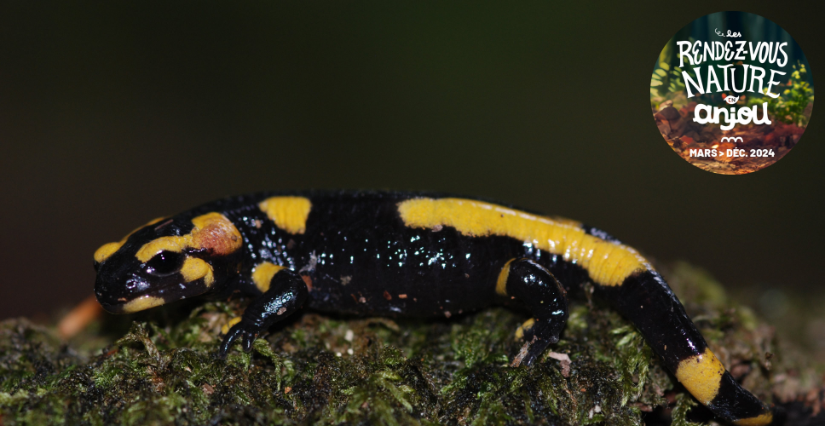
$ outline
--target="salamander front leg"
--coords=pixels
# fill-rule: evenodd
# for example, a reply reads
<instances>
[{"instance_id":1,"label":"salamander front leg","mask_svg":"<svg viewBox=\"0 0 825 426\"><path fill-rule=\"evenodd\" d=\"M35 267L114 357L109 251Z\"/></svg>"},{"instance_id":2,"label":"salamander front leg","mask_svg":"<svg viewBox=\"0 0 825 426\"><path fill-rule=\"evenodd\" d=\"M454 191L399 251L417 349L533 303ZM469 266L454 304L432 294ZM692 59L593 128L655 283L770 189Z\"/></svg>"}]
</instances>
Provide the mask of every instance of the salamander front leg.
<instances>
[{"instance_id":1,"label":"salamander front leg","mask_svg":"<svg viewBox=\"0 0 825 426\"><path fill-rule=\"evenodd\" d=\"M503 268L499 276L497 287L497 292L502 295L514 297L524 303L534 316L533 323L524 333L525 346L513 362L516 366L520 364L531 365L544 351L548 345L557 343L560 335L564 328L568 317L568 306L565 290L552 274L545 268L530 259L515 259L508 262Z\"/></svg>"},{"instance_id":2,"label":"salamander front leg","mask_svg":"<svg viewBox=\"0 0 825 426\"><path fill-rule=\"evenodd\" d=\"M236 339L241 338L244 351L250 351L253 342L261 332L265 330L275 323L285 318L301 308L307 297L308 291L305 283L297 273L286 268L276 273L272 278L269 289L262 295L255 299L247 308L243 314L240 322L232 327L226 335L220 347L219 357L224 357Z\"/></svg>"}]
</instances>

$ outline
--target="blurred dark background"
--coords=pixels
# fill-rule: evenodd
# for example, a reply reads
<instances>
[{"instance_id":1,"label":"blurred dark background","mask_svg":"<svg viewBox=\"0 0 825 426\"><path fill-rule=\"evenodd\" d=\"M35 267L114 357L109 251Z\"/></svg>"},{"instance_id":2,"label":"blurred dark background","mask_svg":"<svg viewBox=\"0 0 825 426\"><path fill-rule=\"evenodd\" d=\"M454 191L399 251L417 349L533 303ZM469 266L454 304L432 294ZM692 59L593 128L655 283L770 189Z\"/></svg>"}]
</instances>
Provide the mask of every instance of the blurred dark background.
<instances>
[{"instance_id":1,"label":"blurred dark background","mask_svg":"<svg viewBox=\"0 0 825 426\"><path fill-rule=\"evenodd\" d=\"M263 189L312 188L427 189L488 197L600 226L658 261L686 260L704 267L772 321L780 324L801 307L822 302L825 249L821 201L825 182L823 126L817 110L798 146L779 163L749 176L720 176L693 167L674 154L656 130L648 102L650 77L655 60L669 37L696 17L721 10L744 10L763 15L786 29L806 52L816 82L823 80L822 15L811 9L816 3L716 1L589 4L570 2L481 3L407 2L243 2L218 6L203 2L82 2L60 3L3 1L0 10L0 317L47 317L91 294L93 283L92 254L99 245L116 240L153 217L169 215L219 197Z\"/></svg>"}]
</instances>

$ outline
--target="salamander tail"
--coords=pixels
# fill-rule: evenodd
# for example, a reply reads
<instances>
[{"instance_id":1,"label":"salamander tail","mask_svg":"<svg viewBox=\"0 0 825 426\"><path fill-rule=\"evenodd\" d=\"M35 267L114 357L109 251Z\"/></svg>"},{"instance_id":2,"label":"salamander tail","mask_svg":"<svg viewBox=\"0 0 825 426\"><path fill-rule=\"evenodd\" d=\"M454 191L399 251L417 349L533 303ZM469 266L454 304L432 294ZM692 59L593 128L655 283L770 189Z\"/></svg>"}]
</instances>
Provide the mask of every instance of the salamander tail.
<instances>
[{"instance_id":1,"label":"salamander tail","mask_svg":"<svg viewBox=\"0 0 825 426\"><path fill-rule=\"evenodd\" d=\"M668 285L656 271L651 269L637 272L627 277L620 286L598 286L599 290L619 312L633 322L656 353L664 362L665 366L696 399L711 410L718 417L738 426L750 426L779 424L781 415L775 416L771 409L752 394L740 386L708 347L705 341Z\"/></svg>"}]
</instances>

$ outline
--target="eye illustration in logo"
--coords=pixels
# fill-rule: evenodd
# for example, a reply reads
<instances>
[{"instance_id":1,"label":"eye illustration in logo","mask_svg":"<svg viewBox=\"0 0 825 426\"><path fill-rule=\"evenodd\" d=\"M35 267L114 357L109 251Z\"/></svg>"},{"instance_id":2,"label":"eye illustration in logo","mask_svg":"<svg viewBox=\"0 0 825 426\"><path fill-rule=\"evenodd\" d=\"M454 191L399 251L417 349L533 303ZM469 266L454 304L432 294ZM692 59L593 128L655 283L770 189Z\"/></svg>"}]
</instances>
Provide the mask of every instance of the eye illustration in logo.
<instances>
[{"instance_id":1,"label":"eye illustration in logo","mask_svg":"<svg viewBox=\"0 0 825 426\"><path fill-rule=\"evenodd\" d=\"M729 95L724 98L724 100L729 104L734 104L739 100L739 96L733 97L735 96Z\"/></svg>"}]
</instances>

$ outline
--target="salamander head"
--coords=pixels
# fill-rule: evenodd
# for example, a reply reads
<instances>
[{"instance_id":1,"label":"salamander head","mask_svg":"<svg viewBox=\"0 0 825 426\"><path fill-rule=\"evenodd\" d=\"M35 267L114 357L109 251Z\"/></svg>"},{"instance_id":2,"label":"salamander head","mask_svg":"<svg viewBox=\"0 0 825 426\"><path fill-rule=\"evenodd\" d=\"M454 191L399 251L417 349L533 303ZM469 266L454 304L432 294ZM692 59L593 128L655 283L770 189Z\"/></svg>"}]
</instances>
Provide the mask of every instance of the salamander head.
<instances>
[{"instance_id":1,"label":"salamander head","mask_svg":"<svg viewBox=\"0 0 825 426\"><path fill-rule=\"evenodd\" d=\"M203 294L226 281L228 277L228 266L240 251L242 244L242 236L234 225L222 214L212 212L191 219L178 217L166 220L158 219L132 232L119 242L108 243L100 247L94 254L97 277L95 287L96 297L105 310L114 313L129 313L139 311L170 302Z\"/></svg>"}]
</instances>

